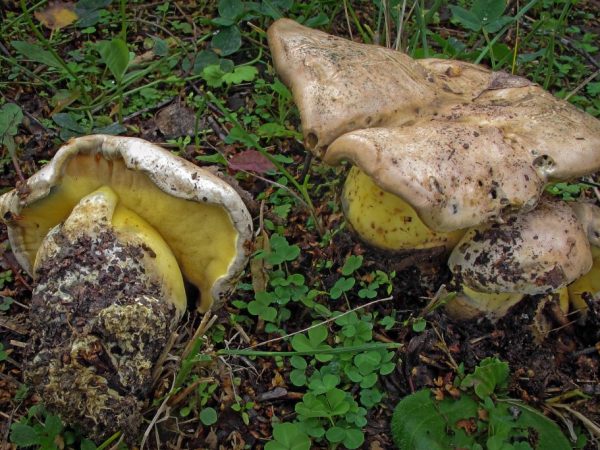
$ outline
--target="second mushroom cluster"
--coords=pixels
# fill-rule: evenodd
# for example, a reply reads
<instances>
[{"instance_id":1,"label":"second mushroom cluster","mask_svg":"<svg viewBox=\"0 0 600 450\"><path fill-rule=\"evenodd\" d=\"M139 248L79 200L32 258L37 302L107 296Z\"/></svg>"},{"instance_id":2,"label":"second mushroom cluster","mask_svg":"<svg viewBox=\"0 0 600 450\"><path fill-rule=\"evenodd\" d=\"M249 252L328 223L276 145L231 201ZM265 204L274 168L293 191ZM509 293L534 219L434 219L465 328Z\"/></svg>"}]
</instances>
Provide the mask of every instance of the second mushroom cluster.
<instances>
[{"instance_id":1,"label":"second mushroom cluster","mask_svg":"<svg viewBox=\"0 0 600 450\"><path fill-rule=\"evenodd\" d=\"M448 309L462 319L482 314L498 318L525 295L546 294L570 287L570 299L579 308L583 303L583 290L592 290L593 276L600 268L597 246L600 234L600 208L586 203L571 205L543 195L547 183L585 176L600 170L600 121L548 93L525 78L458 61L435 59L413 60L405 54L377 46L357 43L302 26L292 20L280 19L269 28L268 37L276 71L292 91L299 109L306 148L332 166L347 160L353 164L344 188L343 205L349 225L367 242L385 250L402 253L412 250L443 247L450 253L448 264L461 291Z\"/></svg>"}]
</instances>

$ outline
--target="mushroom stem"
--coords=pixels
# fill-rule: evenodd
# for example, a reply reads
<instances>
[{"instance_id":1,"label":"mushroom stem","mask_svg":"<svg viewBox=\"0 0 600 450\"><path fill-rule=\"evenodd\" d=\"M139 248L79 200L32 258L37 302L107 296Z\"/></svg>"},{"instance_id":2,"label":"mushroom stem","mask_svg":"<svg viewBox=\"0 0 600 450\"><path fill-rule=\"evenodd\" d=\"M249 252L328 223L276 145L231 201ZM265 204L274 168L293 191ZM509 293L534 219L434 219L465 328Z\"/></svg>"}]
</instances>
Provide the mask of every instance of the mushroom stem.
<instances>
[{"instance_id":1,"label":"mushroom stem","mask_svg":"<svg viewBox=\"0 0 600 450\"><path fill-rule=\"evenodd\" d=\"M26 368L26 378L40 390L47 406L60 412L65 423L82 424L93 438L101 439L119 430L135 437L141 418L142 400L151 387L152 370L186 305L186 299L182 276L174 256L162 237L146 222L131 210L119 204L119 197L110 187L103 186L85 197L78 203L64 223L53 228L43 241L36 257L34 274L38 283L33 293L31 315L33 342L30 358Z\"/></svg>"}]
</instances>

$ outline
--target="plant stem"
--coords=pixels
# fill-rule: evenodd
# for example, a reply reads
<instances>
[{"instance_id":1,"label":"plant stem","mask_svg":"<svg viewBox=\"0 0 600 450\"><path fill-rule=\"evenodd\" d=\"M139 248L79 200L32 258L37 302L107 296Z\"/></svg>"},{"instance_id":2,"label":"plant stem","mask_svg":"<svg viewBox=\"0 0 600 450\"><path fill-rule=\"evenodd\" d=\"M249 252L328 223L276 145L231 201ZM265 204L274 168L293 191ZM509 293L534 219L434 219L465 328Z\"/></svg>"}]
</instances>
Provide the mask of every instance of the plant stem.
<instances>
[{"instance_id":1,"label":"plant stem","mask_svg":"<svg viewBox=\"0 0 600 450\"><path fill-rule=\"evenodd\" d=\"M225 355L234 356L262 356L266 357L285 356L310 356L322 354L333 354L356 353L367 351L375 350L399 348L403 345L399 343L391 343L377 342L360 345L344 347L338 347L327 349L316 349L304 351L265 351L245 349L222 349L215 352L219 356Z\"/></svg>"},{"instance_id":2,"label":"plant stem","mask_svg":"<svg viewBox=\"0 0 600 450\"><path fill-rule=\"evenodd\" d=\"M481 52L474 62L474 64L479 64L486 55L491 49L494 44L507 32L512 23L517 21L527 13L527 11L537 4L539 0L532 0L526 5L514 16L512 21L504 26L494 37L486 46Z\"/></svg>"}]
</instances>

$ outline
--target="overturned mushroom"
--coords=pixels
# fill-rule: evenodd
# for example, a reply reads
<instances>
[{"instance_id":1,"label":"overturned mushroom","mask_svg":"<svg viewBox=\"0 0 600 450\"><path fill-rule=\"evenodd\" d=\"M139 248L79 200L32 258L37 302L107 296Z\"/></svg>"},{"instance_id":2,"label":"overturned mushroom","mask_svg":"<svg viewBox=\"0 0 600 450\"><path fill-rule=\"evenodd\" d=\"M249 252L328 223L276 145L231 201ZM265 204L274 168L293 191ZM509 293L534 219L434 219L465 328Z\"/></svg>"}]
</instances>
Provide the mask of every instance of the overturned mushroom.
<instances>
[{"instance_id":1,"label":"overturned mushroom","mask_svg":"<svg viewBox=\"0 0 600 450\"><path fill-rule=\"evenodd\" d=\"M600 169L600 121L551 95L524 78L498 73L467 63L432 59L416 61L401 53L381 47L356 43L304 27L290 20L280 19L269 28L268 35L275 67L285 83L291 88L300 111L306 147L332 165L348 159L359 167L384 191L402 198L412 206L426 225L434 231L452 231L492 221L501 221L515 212L525 212L535 208L547 180L577 177Z\"/></svg>"},{"instance_id":2,"label":"overturned mushroom","mask_svg":"<svg viewBox=\"0 0 600 450\"><path fill-rule=\"evenodd\" d=\"M586 231L573 211L566 203L544 199L534 211L513 217L503 224L491 224L469 230L451 253L448 264L457 279L463 286L463 291L449 305L450 312L457 317L463 319L483 314L493 318L500 317L525 295L546 294L560 290L589 271L592 264L592 257Z\"/></svg>"},{"instance_id":3,"label":"overturned mushroom","mask_svg":"<svg viewBox=\"0 0 600 450\"><path fill-rule=\"evenodd\" d=\"M141 410L152 383L153 369L187 304L184 279L197 286L201 297L199 306L202 311L219 307L227 290L231 288L245 264L251 232L251 217L234 189L218 178L156 146L139 139L96 135L72 140L58 151L52 161L20 187L0 197L0 211L8 229L12 250L20 263L36 281L31 307L32 341L25 376L40 392L47 406L60 414L65 421L82 425L92 438L101 439L119 430L134 439L141 422Z\"/></svg>"}]
</instances>

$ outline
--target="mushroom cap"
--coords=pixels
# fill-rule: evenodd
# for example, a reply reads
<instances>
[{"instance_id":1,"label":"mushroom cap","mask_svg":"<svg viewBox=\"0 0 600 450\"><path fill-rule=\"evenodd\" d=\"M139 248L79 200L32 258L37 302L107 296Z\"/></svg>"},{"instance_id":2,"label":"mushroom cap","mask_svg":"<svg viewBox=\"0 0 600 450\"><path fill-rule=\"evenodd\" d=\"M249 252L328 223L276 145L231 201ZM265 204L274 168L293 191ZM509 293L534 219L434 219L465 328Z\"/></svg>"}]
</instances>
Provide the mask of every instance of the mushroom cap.
<instances>
[{"instance_id":1,"label":"mushroom cap","mask_svg":"<svg viewBox=\"0 0 600 450\"><path fill-rule=\"evenodd\" d=\"M53 227L64 221L81 198L103 186L108 186L118 195L120 204L134 212L155 229L167 243L175 256L185 278L198 287L201 293L201 311L221 307L223 294L233 286L247 261L252 231L251 216L239 196L232 187L217 177L157 146L140 139L102 135L93 135L74 139L58 150L53 159L22 186L0 197L0 214L7 226L11 245L16 258L25 270L31 274L38 250L43 239Z\"/></svg>"},{"instance_id":2,"label":"mushroom cap","mask_svg":"<svg viewBox=\"0 0 600 450\"><path fill-rule=\"evenodd\" d=\"M445 248L447 253L452 249L464 234L464 230L459 230L447 233L433 231L424 224L411 206L399 197L388 193L380 189L366 174L356 167L352 167L346 179L342 196L342 204L345 217L354 231L367 243L381 249L391 251L413 251L418 249Z\"/></svg>"},{"instance_id":3,"label":"mushroom cap","mask_svg":"<svg viewBox=\"0 0 600 450\"><path fill-rule=\"evenodd\" d=\"M451 253L448 264L455 276L467 287L485 293L519 293L531 295L549 293L565 286L589 271L592 264L592 257L589 243L585 232L577 217L565 202L544 199L536 209L528 213L514 217L506 223L489 225L469 230Z\"/></svg>"},{"instance_id":4,"label":"mushroom cap","mask_svg":"<svg viewBox=\"0 0 600 450\"><path fill-rule=\"evenodd\" d=\"M413 60L402 53L376 46L356 43L307 28L287 19L280 19L269 28L268 35L275 68L292 91L300 112L306 147L332 165L349 159L370 176L383 190L401 197L413 206L423 221L435 231L449 231L503 218L514 211L528 211L535 207L546 181L568 179L600 170L600 121L546 92L540 87L524 78L490 70L468 63L435 59Z\"/></svg>"},{"instance_id":5,"label":"mushroom cap","mask_svg":"<svg viewBox=\"0 0 600 450\"><path fill-rule=\"evenodd\" d=\"M591 245L600 248L600 207L591 203L577 202L573 202L568 204L572 209L585 229L589 241Z\"/></svg>"},{"instance_id":6,"label":"mushroom cap","mask_svg":"<svg viewBox=\"0 0 600 450\"><path fill-rule=\"evenodd\" d=\"M348 160L359 167L383 190L400 197L412 205L427 226L436 231L450 231L473 226L496 219L500 214L512 209L530 210L536 205L545 183L537 176L535 168L521 155L514 152L512 147L507 145L501 132L497 129L468 124L458 126L442 122L430 122L421 126L390 128L371 128L348 133L340 137L330 146L325 158L327 163L336 163L343 159Z\"/></svg>"},{"instance_id":7,"label":"mushroom cap","mask_svg":"<svg viewBox=\"0 0 600 450\"><path fill-rule=\"evenodd\" d=\"M267 34L275 68L285 84L291 88L295 102L299 107L306 146L320 157L331 142L343 133L384 123L392 117L397 121L402 117L407 121L413 119L423 105L434 102L437 93L426 79L427 72L407 55L381 47L357 43L303 26L290 19L279 19L270 26Z\"/></svg>"}]
</instances>

